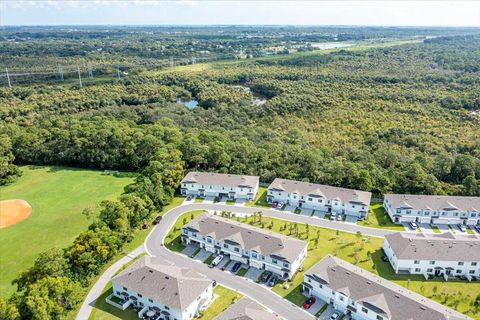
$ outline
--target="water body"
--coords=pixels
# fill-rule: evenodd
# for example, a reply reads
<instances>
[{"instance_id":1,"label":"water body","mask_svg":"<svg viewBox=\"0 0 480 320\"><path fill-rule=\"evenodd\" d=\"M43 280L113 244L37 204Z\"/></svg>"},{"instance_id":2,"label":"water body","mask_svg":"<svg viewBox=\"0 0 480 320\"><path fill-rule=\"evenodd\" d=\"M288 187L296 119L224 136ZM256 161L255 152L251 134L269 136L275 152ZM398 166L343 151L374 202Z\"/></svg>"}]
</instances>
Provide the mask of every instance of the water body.
<instances>
[{"instance_id":1,"label":"water body","mask_svg":"<svg viewBox=\"0 0 480 320\"><path fill-rule=\"evenodd\" d=\"M235 85L231 87L242 89L246 92L247 92L251 93L253 98L252 101L255 105L260 105L264 104L267 100L267 97L261 94L252 91L250 87L242 85Z\"/></svg>"},{"instance_id":2,"label":"water body","mask_svg":"<svg viewBox=\"0 0 480 320\"><path fill-rule=\"evenodd\" d=\"M343 48L353 46L353 44L351 43L333 42L325 42L321 43L310 43L311 46L318 49L323 50L333 49L338 48Z\"/></svg>"},{"instance_id":3,"label":"water body","mask_svg":"<svg viewBox=\"0 0 480 320\"><path fill-rule=\"evenodd\" d=\"M177 98L176 103L185 105L188 109L193 109L197 108L199 103L198 101L193 99L186 101L182 100L181 98Z\"/></svg>"}]
</instances>

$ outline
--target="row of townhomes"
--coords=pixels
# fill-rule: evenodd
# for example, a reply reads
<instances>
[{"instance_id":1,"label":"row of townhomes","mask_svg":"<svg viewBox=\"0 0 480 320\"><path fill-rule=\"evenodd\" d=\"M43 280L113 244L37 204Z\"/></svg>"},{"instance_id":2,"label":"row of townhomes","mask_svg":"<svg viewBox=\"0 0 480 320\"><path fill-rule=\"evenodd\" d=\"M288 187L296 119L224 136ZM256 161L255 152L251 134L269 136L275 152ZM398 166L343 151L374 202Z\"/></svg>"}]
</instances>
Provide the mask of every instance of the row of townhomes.
<instances>
[{"instance_id":1,"label":"row of townhomes","mask_svg":"<svg viewBox=\"0 0 480 320\"><path fill-rule=\"evenodd\" d=\"M470 280L474 277L480 277L480 239L475 236L456 236L451 233L436 234L428 235L420 233L413 233L399 232L385 236L383 249L391 264L396 273L403 273L424 275L427 279L432 276L443 277L447 280L454 277L463 276Z\"/></svg>"},{"instance_id":2,"label":"row of townhomes","mask_svg":"<svg viewBox=\"0 0 480 320\"><path fill-rule=\"evenodd\" d=\"M312 296L332 305L336 309L350 316L355 320L451 320L472 319L466 316L407 289L338 258L328 255L306 272L304 277L303 288L305 294Z\"/></svg>"},{"instance_id":3,"label":"row of townhomes","mask_svg":"<svg viewBox=\"0 0 480 320\"><path fill-rule=\"evenodd\" d=\"M256 302L248 298L244 297L239 301L233 304L222 313L213 320L280 320L277 316L266 310L260 305Z\"/></svg>"},{"instance_id":4,"label":"row of townhomes","mask_svg":"<svg viewBox=\"0 0 480 320\"><path fill-rule=\"evenodd\" d=\"M190 172L182 179L180 191L182 195L190 195L202 197L225 197L229 199L238 199L253 200L258 192L259 182L259 176L253 176L225 174L202 172Z\"/></svg>"},{"instance_id":5,"label":"row of townhomes","mask_svg":"<svg viewBox=\"0 0 480 320\"><path fill-rule=\"evenodd\" d=\"M302 208L311 209L322 212L329 212L355 216L360 219L365 218L368 214L371 197L371 193L363 191L342 188L323 185L305 182L276 178L268 187L267 198L267 202L283 202L287 204Z\"/></svg>"},{"instance_id":6,"label":"row of townhomes","mask_svg":"<svg viewBox=\"0 0 480 320\"><path fill-rule=\"evenodd\" d=\"M208 214L203 214L192 220L182 228L182 242L187 245L197 245L207 251L214 253L227 255L233 260L238 261L253 267L270 271L282 278L291 278L297 270L306 257L308 244L307 242L234 221L214 215Z\"/></svg>"},{"instance_id":7,"label":"row of townhomes","mask_svg":"<svg viewBox=\"0 0 480 320\"><path fill-rule=\"evenodd\" d=\"M406 222L413 222L440 225L438 224L458 225L456 224L471 225L476 225L480 224L480 197L441 196L431 195L414 195L386 194L384 197L384 207L393 222L398 224Z\"/></svg>"},{"instance_id":8,"label":"row of townhomes","mask_svg":"<svg viewBox=\"0 0 480 320\"><path fill-rule=\"evenodd\" d=\"M176 320L191 320L213 300L213 280L209 279L204 275L188 268L182 268L171 264L162 259L146 256L136 262L112 279L113 293L107 298L107 302L123 310L129 307L137 308L139 317L145 316L153 319Z\"/></svg>"}]
</instances>

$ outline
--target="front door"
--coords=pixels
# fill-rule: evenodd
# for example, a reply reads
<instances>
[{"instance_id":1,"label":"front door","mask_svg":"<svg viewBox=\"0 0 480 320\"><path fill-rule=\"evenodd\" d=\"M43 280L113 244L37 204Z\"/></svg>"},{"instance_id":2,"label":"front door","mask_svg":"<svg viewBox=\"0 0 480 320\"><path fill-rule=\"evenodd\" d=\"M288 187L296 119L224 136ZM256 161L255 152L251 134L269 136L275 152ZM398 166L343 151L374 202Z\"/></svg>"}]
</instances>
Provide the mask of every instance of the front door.
<instances>
[{"instance_id":1,"label":"front door","mask_svg":"<svg viewBox=\"0 0 480 320\"><path fill-rule=\"evenodd\" d=\"M442 271L438 269L436 270L435 271L435 276L440 276L441 272Z\"/></svg>"}]
</instances>

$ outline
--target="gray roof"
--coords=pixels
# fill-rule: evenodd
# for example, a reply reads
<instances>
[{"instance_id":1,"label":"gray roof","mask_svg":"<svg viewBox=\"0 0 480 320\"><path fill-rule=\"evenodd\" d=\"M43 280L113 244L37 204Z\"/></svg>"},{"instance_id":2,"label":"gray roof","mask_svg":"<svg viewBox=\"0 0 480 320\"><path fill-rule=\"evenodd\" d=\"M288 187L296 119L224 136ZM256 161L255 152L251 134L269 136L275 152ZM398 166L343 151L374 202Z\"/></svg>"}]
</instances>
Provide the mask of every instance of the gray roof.
<instances>
[{"instance_id":1,"label":"gray roof","mask_svg":"<svg viewBox=\"0 0 480 320\"><path fill-rule=\"evenodd\" d=\"M239 301L235 303L228 308L213 320L278 320L278 317L269 312L256 302L248 298L244 297Z\"/></svg>"},{"instance_id":2,"label":"gray roof","mask_svg":"<svg viewBox=\"0 0 480 320\"><path fill-rule=\"evenodd\" d=\"M183 178L182 182L203 184L210 185L219 185L231 187L248 187L255 188L259 181L259 177L257 176L238 175L206 172L190 172Z\"/></svg>"},{"instance_id":3,"label":"gray roof","mask_svg":"<svg viewBox=\"0 0 480 320\"><path fill-rule=\"evenodd\" d=\"M205 291L214 282L203 275L189 268L178 267L160 258L145 256L140 259L112 279L113 282L143 295L157 302L182 311L195 301L199 295Z\"/></svg>"},{"instance_id":4,"label":"gray roof","mask_svg":"<svg viewBox=\"0 0 480 320\"><path fill-rule=\"evenodd\" d=\"M473 211L480 212L480 197L445 196L433 195L419 195L397 194L385 194L384 197L389 201L393 208L401 208L417 210L426 209L436 211L452 210L467 211Z\"/></svg>"},{"instance_id":5,"label":"gray roof","mask_svg":"<svg viewBox=\"0 0 480 320\"><path fill-rule=\"evenodd\" d=\"M384 236L398 259L413 260L426 260L449 261L480 261L480 240L474 235L468 236L456 237L450 233L428 235L421 233L413 233L399 232Z\"/></svg>"},{"instance_id":6,"label":"gray roof","mask_svg":"<svg viewBox=\"0 0 480 320\"><path fill-rule=\"evenodd\" d=\"M306 276L316 280L334 290L343 293L351 299L371 310L390 319L401 320L449 320L472 319L466 316L407 289L373 274L365 270L333 256L328 255L306 272Z\"/></svg>"},{"instance_id":7,"label":"gray roof","mask_svg":"<svg viewBox=\"0 0 480 320\"><path fill-rule=\"evenodd\" d=\"M290 193L297 193L306 196L308 195L320 197L331 200L338 200L344 203L352 202L355 203L360 203L368 206L370 204L371 196L370 192L356 190L324 185L298 181L276 178L267 189L272 190L278 190Z\"/></svg>"},{"instance_id":8,"label":"gray roof","mask_svg":"<svg viewBox=\"0 0 480 320\"><path fill-rule=\"evenodd\" d=\"M207 214L203 214L188 223L184 228L188 228L197 232L202 235L209 236L217 240L225 241L226 240L232 241L245 250L253 250L265 256L275 256L279 258L283 258L290 262L294 262L308 244L307 242L245 224L234 221L214 215Z\"/></svg>"}]
</instances>

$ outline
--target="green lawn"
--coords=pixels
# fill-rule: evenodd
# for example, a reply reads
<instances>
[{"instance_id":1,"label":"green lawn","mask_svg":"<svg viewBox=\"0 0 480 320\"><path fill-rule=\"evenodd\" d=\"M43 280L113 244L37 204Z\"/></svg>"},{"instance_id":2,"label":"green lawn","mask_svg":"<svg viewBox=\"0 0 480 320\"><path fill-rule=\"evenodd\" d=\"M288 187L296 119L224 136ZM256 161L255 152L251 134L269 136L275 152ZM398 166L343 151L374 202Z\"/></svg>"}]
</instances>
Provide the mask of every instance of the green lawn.
<instances>
[{"instance_id":1,"label":"green lawn","mask_svg":"<svg viewBox=\"0 0 480 320\"><path fill-rule=\"evenodd\" d=\"M178 218L173 227L167 235L166 237L165 246L169 249L176 252L181 252L185 247L181 242L180 238L182 226L189 222L191 220L204 212L203 210L197 210L193 211L187 212Z\"/></svg>"},{"instance_id":2,"label":"green lawn","mask_svg":"<svg viewBox=\"0 0 480 320\"><path fill-rule=\"evenodd\" d=\"M356 224L370 227L386 229L398 231L405 231L405 228L401 225L397 225L392 222L383 207L383 204L379 203L375 203L370 206L370 211L366 220L358 221Z\"/></svg>"},{"instance_id":3,"label":"green lawn","mask_svg":"<svg viewBox=\"0 0 480 320\"><path fill-rule=\"evenodd\" d=\"M234 205L236 201L231 199L229 199L226 201L226 205Z\"/></svg>"},{"instance_id":4,"label":"green lawn","mask_svg":"<svg viewBox=\"0 0 480 320\"><path fill-rule=\"evenodd\" d=\"M245 276L246 272L247 274L248 269L244 268L241 268L237 273L236 275L241 276Z\"/></svg>"},{"instance_id":5,"label":"green lawn","mask_svg":"<svg viewBox=\"0 0 480 320\"><path fill-rule=\"evenodd\" d=\"M98 205L103 200L116 198L122 193L125 186L133 181L133 176L116 177L112 175L106 175L101 171L86 170L62 167L41 167L27 166L22 168L23 176L12 184L0 187L0 200L13 199L23 199L30 203L33 209L31 216L27 219L15 225L0 230L0 296L5 297L10 296L16 288L10 284L17 275L31 267L38 254L54 247L63 248L69 245L79 233L85 230L90 223L86 217L81 214L84 208Z\"/></svg>"},{"instance_id":6,"label":"green lawn","mask_svg":"<svg viewBox=\"0 0 480 320\"><path fill-rule=\"evenodd\" d=\"M199 203L203 202L204 200L204 198L198 197L197 196L194 200L194 202Z\"/></svg>"},{"instance_id":7,"label":"green lawn","mask_svg":"<svg viewBox=\"0 0 480 320\"><path fill-rule=\"evenodd\" d=\"M431 228L434 233L441 233L438 227L433 225L430 225Z\"/></svg>"},{"instance_id":8,"label":"green lawn","mask_svg":"<svg viewBox=\"0 0 480 320\"><path fill-rule=\"evenodd\" d=\"M256 207L271 208L271 204L266 201L267 195L267 188L265 187L259 187L256 197L253 201L249 201L244 204L247 206Z\"/></svg>"},{"instance_id":9,"label":"green lawn","mask_svg":"<svg viewBox=\"0 0 480 320\"><path fill-rule=\"evenodd\" d=\"M239 301L243 296L242 294L218 285L214 290L214 293L217 297L211 304L197 319L206 320L212 320L237 301Z\"/></svg>"}]
</instances>

